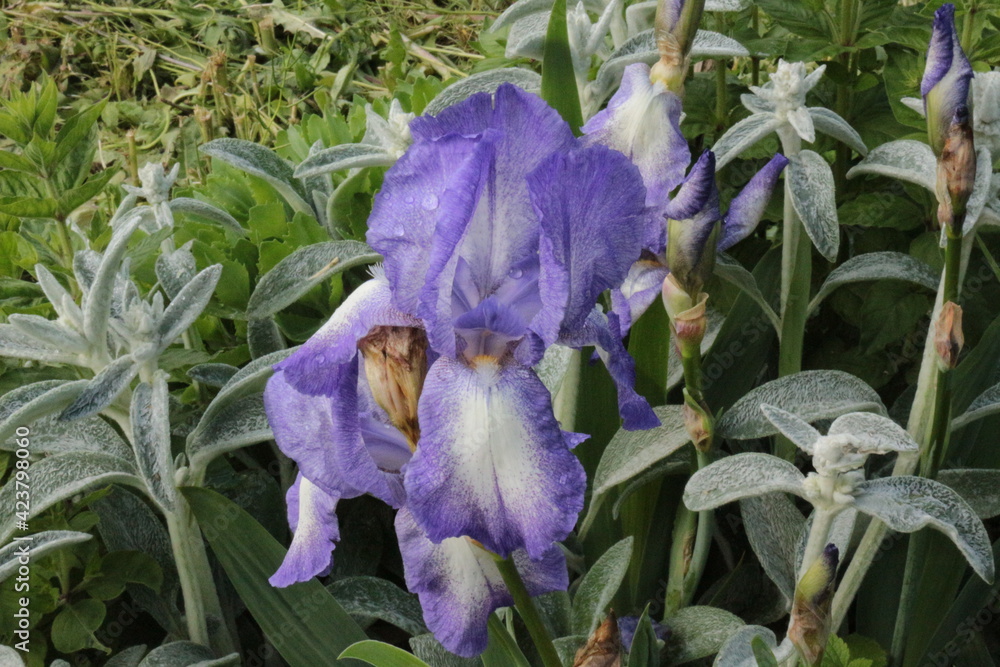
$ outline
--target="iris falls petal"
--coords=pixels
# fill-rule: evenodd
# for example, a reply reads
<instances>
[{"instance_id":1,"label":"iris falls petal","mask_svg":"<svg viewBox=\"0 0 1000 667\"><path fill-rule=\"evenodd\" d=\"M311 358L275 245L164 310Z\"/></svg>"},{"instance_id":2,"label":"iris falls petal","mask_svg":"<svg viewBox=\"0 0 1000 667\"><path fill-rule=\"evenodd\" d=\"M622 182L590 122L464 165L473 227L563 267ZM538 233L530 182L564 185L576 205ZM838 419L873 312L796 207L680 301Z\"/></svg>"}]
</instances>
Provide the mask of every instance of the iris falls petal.
<instances>
[{"instance_id":1,"label":"iris falls petal","mask_svg":"<svg viewBox=\"0 0 1000 667\"><path fill-rule=\"evenodd\" d=\"M332 569L334 544L339 540L339 526L335 510L339 498L335 495L329 495L312 483L300 473L292 487L287 492L288 521L294 534L292 542L281 566L269 580L272 586L284 587L310 579L315 576L327 574Z\"/></svg>"}]
</instances>

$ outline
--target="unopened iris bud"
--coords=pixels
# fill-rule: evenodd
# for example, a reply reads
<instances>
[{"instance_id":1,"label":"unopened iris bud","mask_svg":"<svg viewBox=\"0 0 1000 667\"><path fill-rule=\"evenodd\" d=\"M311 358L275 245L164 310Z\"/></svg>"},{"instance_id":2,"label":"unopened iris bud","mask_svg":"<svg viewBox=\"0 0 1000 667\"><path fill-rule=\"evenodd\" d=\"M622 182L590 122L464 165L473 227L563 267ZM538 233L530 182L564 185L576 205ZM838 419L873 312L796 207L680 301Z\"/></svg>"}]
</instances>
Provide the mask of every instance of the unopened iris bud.
<instances>
[{"instance_id":1,"label":"unopened iris bud","mask_svg":"<svg viewBox=\"0 0 1000 667\"><path fill-rule=\"evenodd\" d=\"M661 59L651 68L650 77L652 82L661 82L670 90L679 94L683 94L684 83L690 64L689 54L703 13L705 0L660 0L657 7L655 23L655 36Z\"/></svg>"},{"instance_id":2,"label":"unopened iris bud","mask_svg":"<svg viewBox=\"0 0 1000 667\"><path fill-rule=\"evenodd\" d=\"M949 3L942 6L935 12L932 35L927 55L925 70L921 85L921 92L924 102L930 144L936 155L942 155L956 113L960 107L968 107L969 102L970 82L973 77L973 70L960 44L954 21L955 6Z\"/></svg>"},{"instance_id":3,"label":"unopened iris bud","mask_svg":"<svg viewBox=\"0 0 1000 667\"><path fill-rule=\"evenodd\" d=\"M573 667L620 667L621 663L622 645L621 637L615 613L611 611L603 622L591 635L584 646L579 649L574 658Z\"/></svg>"},{"instance_id":4,"label":"unopened iris bud","mask_svg":"<svg viewBox=\"0 0 1000 667\"><path fill-rule=\"evenodd\" d=\"M428 344L425 332L416 327L380 326L371 330L358 344L359 349L364 357L364 367L370 389L375 400L387 413L392 424L406 436L411 449L415 450L420 435L417 411L418 402L427 372L427 352Z\"/></svg>"},{"instance_id":5,"label":"unopened iris bud","mask_svg":"<svg viewBox=\"0 0 1000 667\"><path fill-rule=\"evenodd\" d=\"M839 551L833 543L827 545L821 556L815 560L796 585L788 636L799 651L807 665L820 665L830 632L830 612L839 561Z\"/></svg>"},{"instance_id":6,"label":"unopened iris bud","mask_svg":"<svg viewBox=\"0 0 1000 667\"><path fill-rule=\"evenodd\" d=\"M966 213L966 207L973 190L976 178L977 167L976 152L968 107L963 105L957 108L951 123L945 136L944 144L937 163L937 194L939 203L938 218L942 225L948 227L953 236L960 235Z\"/></svg>"}]
</instances>

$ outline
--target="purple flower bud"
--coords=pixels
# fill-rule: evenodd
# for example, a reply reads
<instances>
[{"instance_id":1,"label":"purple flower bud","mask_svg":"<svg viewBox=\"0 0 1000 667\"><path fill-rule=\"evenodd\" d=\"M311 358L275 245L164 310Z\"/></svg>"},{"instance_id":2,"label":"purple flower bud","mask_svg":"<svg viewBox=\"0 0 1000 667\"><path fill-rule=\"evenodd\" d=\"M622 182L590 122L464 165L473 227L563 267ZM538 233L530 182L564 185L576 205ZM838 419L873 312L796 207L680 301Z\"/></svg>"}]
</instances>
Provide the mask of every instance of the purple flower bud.
<instances>
[{"instance_id":1,"label":"purple flower bud","mask_svg":"<svg viewBox=\"0 0 1000 667\"><path fill-rule=\"evenodd\" d=\"M973 76L973 70L961 46L954 22L954 5L949 3L942 6L935 12L932 35L928 50L924 76L921 83L921 94L924 100L930 144L938 156L943 150L949 129L960 106L968 106L970 83Z\"/></svg>"}]
</instances>

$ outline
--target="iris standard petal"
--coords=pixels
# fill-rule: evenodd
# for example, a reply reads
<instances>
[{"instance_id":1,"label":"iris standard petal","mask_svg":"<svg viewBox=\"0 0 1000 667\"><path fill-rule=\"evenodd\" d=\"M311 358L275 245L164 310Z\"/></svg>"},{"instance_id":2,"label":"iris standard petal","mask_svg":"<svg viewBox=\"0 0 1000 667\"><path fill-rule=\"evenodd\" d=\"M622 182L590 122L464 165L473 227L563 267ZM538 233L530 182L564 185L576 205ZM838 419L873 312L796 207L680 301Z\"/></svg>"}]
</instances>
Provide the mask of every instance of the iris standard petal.
<instances>
[{"instance_id":1,"label":"iris standard petal","mask_svg":"<svg viewBox=\"0 0 1000 667\"><path fill-rule=\"evenodd\" d=\"M680 129L682 106L680 98L661 84L650 83L650 67L643 62L626 66L620 87L605 109L593 116L582 128L585 145L601 144L625 154L639 169L647 189L646 202L651 206L662 206L666 201L669 193L683 180L685 171L691 159L689 147Z\"/></svg>"},{"instance_id":2,"label":"iris standard petal","mask_svg":"<svg viewBox=\"0 0 1000 667\"><path fill-rule=\"evenodd\" d=\"M602 292L620 285L627 275L630 267L640 256L646 235L644 230L645 192L638 169L621 153L601 145L553 155L528 176L531 198L541 223L539 286L543 307L532 323L532 328L547 345L554 343L563 329L573 330L582 326Z\"/></svg>"},{"instance_id":3,"label":"iris standard petal","mask_svg":"<svg viewBox=\"0 0 1000 667\"><path fill-rule=\"evenodd\" d=\"M294 386L297 391L313 395L331 395L333 387L337 382L341 366L357 356L357 342L376 326L422 327L420 321L402 312L393 306L389 283L382 276L368 281L357 288L340 306L325 324L293 354L275 366L275 370L284 371L284 381Z\"/></svg>"},{"instance_id":4,"label":"iris standard petal","mask_svg":"<svg viewBox=\"0 0 1000 667\"><path fill-rule=\"evenodd\" d=\"M788 163L788 159L778 153L755 175L731 202L727 214L724 219L717 249L723 252L751 234L759 222L769 201L781 173Z\"/></svg>"},{"instance_id":5,"label":"iris standard petal","mask_svg":"<svg viewBox=\"0 0 1000 667\"><path fill-rule=\"evenodd\" d=\"M705 150L691 168L679 190L666 206L664 210L665 217L677 220L687 220L706 212L714 214L718 214L718 192L715 179L715 155L711 150Z\"/></svg>"},{"instance_id":6,"label":"iris standard petal","mask_svg":"<svg viewBox=\"0 0 1000 667\"><path fill-rule=\"evenodd\" d=\"M286 495L289 524L294 534L292 542L280 568L268 579L271 586L284 587L310 579L315 576L328 574L333 564L333 551L339 538L339 526L335 510L339 497L328 494L312 483L300 473Z\"/></svg>"},{"instance_id":7,"label":"iris standard petal","mask_svg":"<svg viewBox=\"0 0 1000 667\"><path fill-rule=\"evenodd\" d=\"M488 642L487 625L490 614L499 607L512 606L513 600L503 581L493 555L465 537L448 538L436 543L431 541L418 525L409 511L405 508L399 511L396 518L396 528L405 571L407 588L418 595L423 611L425 623L440 643L451 652L464 657L471 657L482 653ZM531 560L523 550L515 551L512 557L531 596L568 588L568 578L565 557L558 545L550 545L537 560Z\"/></svg>"},{"instance_id":8,"label":"iris standard petal","mask_svg":"<svg viewBox=\"0 0 1000 667\"><path fill-rule=\"evenodd\" d=\"M523 547L533 558L541 557L553 542L563 540L572 529L582 506L586 480L582 465L570 451L552 411L550 394L532 370L508 357L504 362L481 356L472 366L442 355L428 372L419 408L421 439L416 453L405 469L407 506L435 543L450 537L469 536L503 557Z\"/></svg>"}]
</instances>

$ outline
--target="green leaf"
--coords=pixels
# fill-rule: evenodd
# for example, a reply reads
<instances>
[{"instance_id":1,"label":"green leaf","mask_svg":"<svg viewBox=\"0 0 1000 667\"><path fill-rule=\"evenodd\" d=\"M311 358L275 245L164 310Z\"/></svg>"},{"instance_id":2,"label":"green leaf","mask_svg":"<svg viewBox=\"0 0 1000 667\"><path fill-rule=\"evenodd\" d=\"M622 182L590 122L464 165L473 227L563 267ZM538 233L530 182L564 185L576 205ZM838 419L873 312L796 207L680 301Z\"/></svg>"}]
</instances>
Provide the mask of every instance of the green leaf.
<instances>
[{"instance_id":1,"label":"green leaf","mask_svg":"<svg viewBox=\"0 0 1000 667\"><path fill-rule=\"evenodd\" d=\"M142 551L112 551L101 560L100 576L88 582L85 588L90 595L101 600L111 600L121 595L127 584L141 584L155 592L159 592L163 583L163 572L156 560Z\"/></svg>"},{"instance_id":2,"label":"green leaf","mask_svg":"<svg viewBox=\"0 0 1000 667\"><path fill-rule=\"evenodd\" d=\"M569 124L574 133L578 134L583 122L567 27L567 0L554 0L546 35L542 69L541 97L560 113Z\"/></svg>"},{"instance_id":3,"label":"green leaf","mask_svg":"<svg viewBox=\"0 0 1000 667\"><path fill-rule=\"evenodd\" d=\"M931 308L931 301L928 295L914 292L912 288L907 285L894 282L879 282L870 289L861 306L861 344L869 354L883 350L888 345L907 335L915 329Z\"/></svg>"},{"instance_id":4,"label":"green leaf","mask_svg":"<svg viewBox=\"0 0 1000 667\"><path fill-rule=\"evenodd\" d=\"M28 173L35 174L37 170L35 165L30 161L21 156L16 154L11 151L0 151L0 168Z\"/></svg>"},{"instance_id":5,"label":"green leaf","mask_svg":"<svg viewBox=\"0 0 1000 667\"><path fill-rule=\"evenodd\" d=\"M498 615L494 613L490 615L488 623L489 641L486 649L481 657L484 667L529 667L529 662L518 646L514 638L506 628Z\"/></svg>"},{"instance_id":6,"label":"green leaf","mask_svg":"<svg viewBox=\"0 0 1000 667\"><path fill-rule=\"evenodd\" d=\"M331 656L339 655L352 644L367 639L363 631L317 579L313 579L284 588L274 588L267 580L279 567L287 551L254 519L230 500L211 490L185 486L182 491L203 529L205 536L241 598L270 641L291 667L309 667L331 664Z\"/></svg>"},{"instance_id":7,"label":"green leaf","mask_svg":"<svg viewBox=\"0 0 1000 667\"><path fill-rule=\"evenodd\" d=\"M428 632L423 621L422 610L416 596L406 592L390 581L381 578L368 576L357 576L339 579L328 586L328 590L355 619L363 625L377 619L390 623L409 633L414 637Z\"/></svg>"},{"instance_id":8,"label":"green leaf","mask_svg":"<svg viewBox=\"0 0 1000 667\"><path fill-rule=\"evenodd\" d=\"M60 129L56 136L56 147L51 166L57 166L76 148L79 143L87 138L94 127L104 108L106 100L102 100L68 119Z\"/></svg>"},{"instance_id":9,"label":"green leaf","mask_svg":"<svg viewBox=\"0 0 1000 667\"><path fill-rule=\"evenodd\" d=\"M109 168L104 170L99 174L89 179L80 186L67 191L60 195L58 199L59 211L62 216L67 215L102 192L105 187L118 170L114 168Z\"/></svg>"},{"instance_id":10,"label":"green leaf","mask_svg":"<svg viewBox=\"0 0 1000 667\"><path fill-rule=\"evenodd\" d=\"M62 653L71 653L84 649L92 648L110 652L110 650L95 638L94 634L100 627L106 615L106 609L104 604L98 600L92 599L83 599L68 605L62 609L53 621L51 631L51 638L53 646Z\"/></svg>"},{"instance_id":11,"label":"green leaf","mask_svg":"<svg viewBox=\"0 0 1000 667\"><path fill-rule=\"evenodd\" d=\"M628 667L660 667L660 652L656 636L649 617L649 607L647 606L640 618L635 631L628 662Z\"/></svg>"},{"instance_id":12,"label":"green leaf","mask_svg":"<svg viewBox=\"0 0 1000 667\"><path fill-rule=\"evenodd\" d=\"M56 200L47 198L43 199L34 197L22 196L0 197L0 213L25 218L53 218L58 207Z\"/></svg>"},{"instance_id":13,"label":"green leaf","mask_svg":"<svg viewBox=\"0 0 1000 667\"><path fill-rule=\"evenodd\" d=\"M262 178L273 186L295 210L313 214L313 209L301 184L294 176L294 170L291 164L283 159L270 149L252 142L233 138L215 140L199 147L200 151L210 156L217 158L250 174Z\"/></svg>"},{"instance_id":14,"label":"green leaf","mask_svg":"<svg viewBox=\"0 0 1000 667\"><path fill-rule=\"evenodd\" d=\"M778 663L772 651L763 638L759 636L755 636L751 641L751 646L755 660L756 660L758 667L778 667Z\"/></svg>"},{"instance_id":15,"label":"green leaf","mask_svg":"<svg viewBox=\"0 0 1000 667\"><path fill-rule=\"evenodd\" d=\"M632 554L633 538L630 536L614 545L598 559L583 578L573 600L573 628L574 634L589 636L604 618L607 608L617 591L627 571Z\"/></svg>"},{"instance_id":16,"label":"green leaf","mask_svg":"<svg viewBox=\"0 0 1000 667\"><path fill-rule=\"evenodd\" d=\"M820 14L801 0L757 0L756 4L775 20L780 26L802 37L815 38L829 43L835 35L829 20L829 15L825 9ZM826 21L821 20L823 15L827 17Z\"/></svg>"},{"instance_id":17,"label":"green leaf","mask_svg":"<svg viewBox=\"0 0 1000 667\"><path fill-rule=\"evenodd\" d=\"M364 661L377 667L430 667L429 665L415 656L399 648L385 643L372 640L365 640L349 646L339 657L341 659L352 658Z\"/></svg>"}]
</instances>

